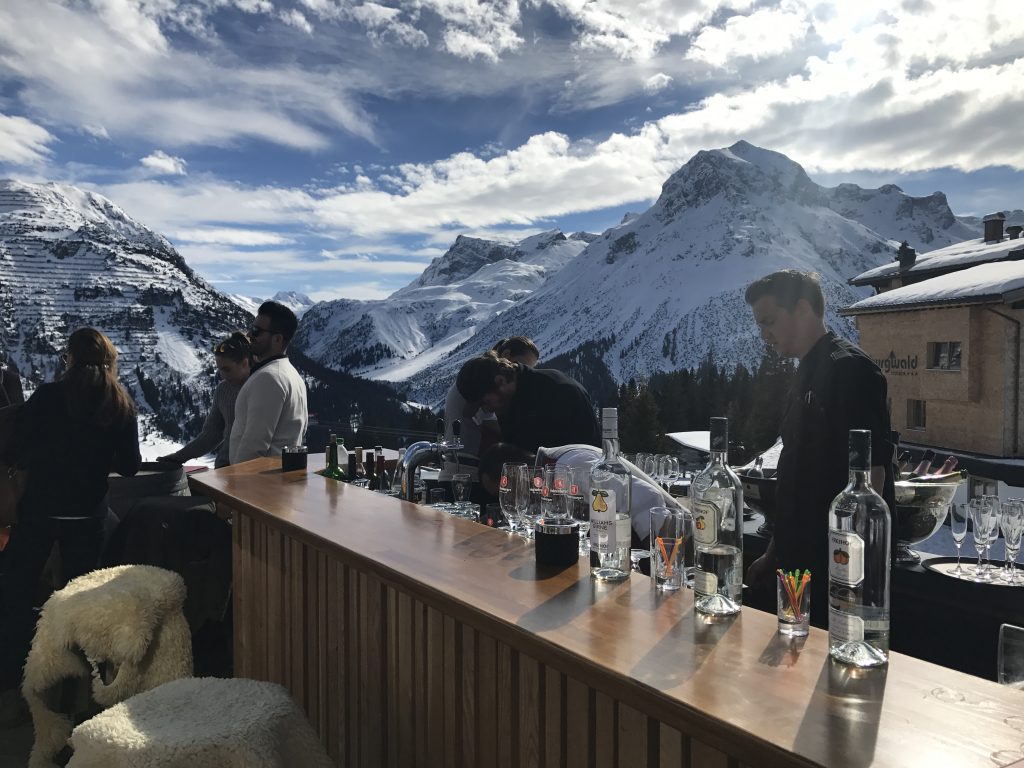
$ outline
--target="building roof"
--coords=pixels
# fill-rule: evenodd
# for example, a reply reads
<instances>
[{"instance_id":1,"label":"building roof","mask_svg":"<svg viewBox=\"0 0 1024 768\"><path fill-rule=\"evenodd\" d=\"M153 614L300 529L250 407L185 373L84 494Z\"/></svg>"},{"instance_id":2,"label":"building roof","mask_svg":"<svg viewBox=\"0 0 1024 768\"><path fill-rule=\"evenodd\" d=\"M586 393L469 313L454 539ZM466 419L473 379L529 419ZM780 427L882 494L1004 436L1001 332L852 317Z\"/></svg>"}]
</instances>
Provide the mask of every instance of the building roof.
<instances>
[{"instance_id":1,"label":"building roof","mask_svg":"<svg viewBox=\"0 0 1024 768\"><path fill-rule=\"evenodd\" d=\"M919 254L914 265L902 271L898 262L893 262L864 272L848 281L853 285L870 285L886 281L899 276L908 274L923 278L932 272L946 272L978 264L1017 258L1024 258L1024 240L1004 238L995 242L987 242L980 238L961 242L923 254Z\"/></svg>"},{"instance_id":2,"label":"building roof","mask_svg":"<svg viewBox=\"0 0 1024 768\"><path fill-rule=\"evenodd\" d=\"M875 312L890 312L941 306L1012 302L1024 297L1024 261L1002 261L973 266L879 294L860 301L839 312L844 315L854 315Z\"/></svg>"}]
</instances>

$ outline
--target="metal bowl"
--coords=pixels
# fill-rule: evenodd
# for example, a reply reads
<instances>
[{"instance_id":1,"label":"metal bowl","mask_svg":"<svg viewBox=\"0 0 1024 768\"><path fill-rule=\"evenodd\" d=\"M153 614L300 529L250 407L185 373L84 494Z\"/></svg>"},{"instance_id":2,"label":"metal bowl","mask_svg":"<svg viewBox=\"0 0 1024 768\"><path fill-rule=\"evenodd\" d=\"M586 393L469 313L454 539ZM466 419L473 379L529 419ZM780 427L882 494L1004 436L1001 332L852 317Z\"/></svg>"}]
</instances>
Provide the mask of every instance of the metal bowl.
<instances>
[{"instance_id":1,"label":"metal bowl","mask_svg":"<svg viewBox=\"0 0 1024 768\"><path fill-rule=\"evenodd\" d=\"M949 506L961 482L937 483L902 480L895 483L896 508L893 517L894 533L897 543L897 563L919 563L921 558L910 547L926 540L936 533L945 521Z\"/></svg>"}]
</instances>

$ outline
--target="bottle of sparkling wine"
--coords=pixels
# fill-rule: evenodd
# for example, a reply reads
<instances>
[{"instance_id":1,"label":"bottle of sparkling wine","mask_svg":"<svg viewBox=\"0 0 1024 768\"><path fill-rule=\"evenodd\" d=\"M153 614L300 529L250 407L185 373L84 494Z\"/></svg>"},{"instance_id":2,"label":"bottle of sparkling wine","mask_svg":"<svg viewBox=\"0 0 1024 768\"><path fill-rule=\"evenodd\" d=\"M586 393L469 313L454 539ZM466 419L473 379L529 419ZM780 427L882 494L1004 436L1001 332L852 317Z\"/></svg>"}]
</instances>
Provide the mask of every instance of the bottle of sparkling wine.
<instances>
[{"instance_id":1,"label":"bottle of sparkling wine","mask_svg":"<svg viewBox=\"0 0 1024 768\"><path fill-rule=\"evenodd\" d=\"M619 581L629 578L631 534L631 474L619 459L618 416L616 408L603 408L602 413L602 427L604 454L602 459L591 471L589 501L590 511L591 574L601 581Z\"/></svg>"},{"instance_id":2,"label":"bottle of sparkling wine","mask_svg":"<svg viewBox=\"0 0 1024 768\"><path fill-rule=\"evenodd\" d=\"M829 643L831 656L838 661L860 667L873 667L888 662L890 609L889 597L891 517L886 503L873 489L870 481L871 459L871 431L851 430L849 434L849 483L832 502L829 512Z\"/></svg>"},{"instance_id":3,"label":"bottle of sparkling wine","mask_svg":"<svg viewBox=\"0 0 1024 768\"><path fill-rule=\"evenodd\" d=\"M743 501L742 484L727 462L728 438L728 422L725 417L711 418L710 463L692 480L691 491L693 497L694 537L696 556L694 585L695 595L695 607L699 612L712 615L727 615L739 613L742 603L743 554L743 524L742 519Z\"/></svg>"}]
</instances>

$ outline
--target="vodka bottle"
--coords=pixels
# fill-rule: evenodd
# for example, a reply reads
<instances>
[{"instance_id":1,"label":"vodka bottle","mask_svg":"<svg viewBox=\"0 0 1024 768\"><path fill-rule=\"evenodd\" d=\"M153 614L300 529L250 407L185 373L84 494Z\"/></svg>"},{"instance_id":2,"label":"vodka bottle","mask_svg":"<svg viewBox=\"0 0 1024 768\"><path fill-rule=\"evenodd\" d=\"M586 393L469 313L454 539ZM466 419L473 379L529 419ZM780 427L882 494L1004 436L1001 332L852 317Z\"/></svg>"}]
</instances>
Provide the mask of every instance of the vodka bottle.
<instances>
[{"instance_id":1,"label":"vodka bottle","mask_svg":"<svg viewBox=\"0 0 1024 768\"><path fill-rule=\"evenodd\" d=\"M740 612L742 602L743 550L743 529L742 516L743 504L742 483L727 463L728 427L726 418L711 418L711 455L709 463L692 481L695 550L696 555L694 587L695 593L695 607L699 612L712 615L727 615Z\"/></svg>"},{"instance_id":2,"label":"vodka bottle","mask_svg":"<svg viewBox=\"0 0 1024 768\"><path fill-rule=\"evenodd\" d=\"M591 574L601 581L619 581L629 578L630 566L631 524L630 512L631 504L631 474L619 459L618 424L617 408L604 408L602 412L602 425L604 454L602 459L591 471L588 501L590 508Z\"/></svg>"},{"instance_id":3,"label":"vodka bottle","mask_svg":"<svg viewBox=\"0 0 1024 768\"><path fill-rule=\"evenodd\" d=\"M889 594L891 517L887 505L870 484L871 454L871 432L866 430L851 430L849 434L849 484L832 502L829 512L829 643L831 656L838 661L860 667L872 667L888 662L890 609Z\"/></svg>"}]
</instances>

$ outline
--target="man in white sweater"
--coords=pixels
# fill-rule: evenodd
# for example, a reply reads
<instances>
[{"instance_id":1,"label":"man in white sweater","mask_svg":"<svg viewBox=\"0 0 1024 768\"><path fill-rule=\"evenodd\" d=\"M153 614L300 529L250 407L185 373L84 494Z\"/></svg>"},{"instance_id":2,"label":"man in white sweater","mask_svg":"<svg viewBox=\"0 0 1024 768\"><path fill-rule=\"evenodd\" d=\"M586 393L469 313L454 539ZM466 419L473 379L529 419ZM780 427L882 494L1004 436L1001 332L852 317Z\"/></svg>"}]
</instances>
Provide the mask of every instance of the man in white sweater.
<instances>
[{"instance_id":1,"label":"man in white sweater","mask_svg":"<svg viewBox=\"0 0 1024 768\"><path fill-rule=\"evenodd\" d=\"M286 356L287 347L297 328L297 318L289 308L277 302L269 301L261 305L250 333L252 354L258 363L239 393L235 406L235 415L230 437L230 455L232 465L262 456L279 456L284 447L304 444L307 423L307 397L305 383Z\"/></svg>"}]
</instances>

